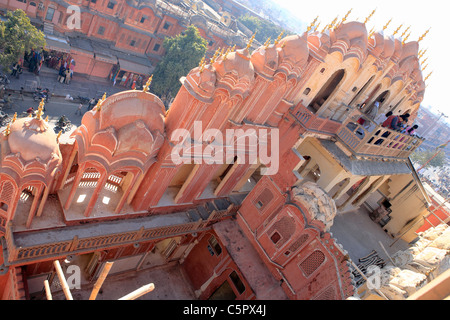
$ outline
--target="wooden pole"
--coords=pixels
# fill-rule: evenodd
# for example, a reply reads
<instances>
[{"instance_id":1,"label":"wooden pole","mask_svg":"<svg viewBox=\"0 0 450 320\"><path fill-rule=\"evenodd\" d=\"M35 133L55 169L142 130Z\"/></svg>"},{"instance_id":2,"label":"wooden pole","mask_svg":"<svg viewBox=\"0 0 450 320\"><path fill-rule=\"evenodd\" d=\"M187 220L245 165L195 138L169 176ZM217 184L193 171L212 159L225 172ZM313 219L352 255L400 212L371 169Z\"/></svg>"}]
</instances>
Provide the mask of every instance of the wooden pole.
<instances>
[{"instance_id":1,"label":"wooden pole","mask_svg":"<svg viewBox=\"0 0 450 320\"><path fill-rule=\"evenodd\" d=\"M44 283L45 290L46 294L47 300L52 300L52 296L48 280L45 280Z\"/></svg>"},{"instance_id":2,"label":"wooden pole","mask_svg":"<svg viewBox=\"0 0 450 320\"><path fill-rule=\"evenodd\" d=\"M65 295L67 300L73 300L69 287L66 280L60 264L58 260L55 260L54 263L55 268L60 282Z\"/></svg>"},{"instance_id":3,"label":"wooden pole","mask_svg":"<svg viewBox=\"0 0 450 320\"><path fill-rule=\"evenodd\" d=\"M113 262L106 262L99 277L96 282L90 296L89 300L95 300L98 293L111 268L113 264Z\"/></svg>"},{"instance_id":4,"label":"wooden pole","mask_svg":"<svg viewBox=\"0 0 450 320\"><path fill-rule=\"evenodd\" d=\"M152 283L149 284L144 286L138 289L119 299L117 300L134 300L141 296L154 290L154 284Z\"/></svg>"}]
</instances>

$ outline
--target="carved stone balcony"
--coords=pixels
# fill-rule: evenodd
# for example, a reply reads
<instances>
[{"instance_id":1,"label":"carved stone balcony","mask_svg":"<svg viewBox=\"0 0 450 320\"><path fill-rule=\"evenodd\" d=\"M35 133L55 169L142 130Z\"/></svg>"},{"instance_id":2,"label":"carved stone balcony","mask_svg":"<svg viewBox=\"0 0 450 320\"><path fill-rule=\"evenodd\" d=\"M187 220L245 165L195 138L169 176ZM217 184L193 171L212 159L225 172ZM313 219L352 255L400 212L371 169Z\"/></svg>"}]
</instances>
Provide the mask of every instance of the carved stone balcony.
<instances>
[{"instance_id":1,"label":"carved stone balcony","mask_svg":"<svg viewBox=\"0 0 450 320\"><path fill-rule=\"evenodd\" d=\"M353 110L349 116L345 120L337 133L337 138L357 157L371 156L387 158L393 158L406 159L424 140L424 138L409 135L385 128L372 121L364 114L357 110ZM362 117L369 125L362 126L356 121Z\"/></svg>"},{"instance_id":2,"label":"carved stone balcony","mask_svg":"<svg viewBox=\"0 0 450 320\"><path fill-rule=\"evenodd\" d=\"M224 210L208 210L211 205L176 213L105 222L74 226L69 226L47 230L36 230L25 232L13 232L13 227L10 221L6 226L6 232L2 240L2 246L4 250L4 266L18 266L48 259L55 259L64 257L70 254L83 254L103 249L116 247L194 233L209 229L213 222L228 218L236 214L239 206L232 203Z\"/></svg>"},{"instance_id":3,"label":"carved stone balcony","mask_svg":"<svg viewBox=\"0 0 450 320\"><path fill-rule=\"evenodd\" d=\"M339 129L342 123L334 120L333 120L320 117L309 110L304 106L300 102L296 107L296 112L291 114L301 123L301 125L310 131L314 131L326 134L336 134Z\"/></svg>"},{"instance_id":4,"label":"carved stone balcony","mask_svg":"<svg viewBox=\"0 0 450 320\"><path fill-rule=\"evenodd\" d=\"M330 119L323 118L315 114L299 103L291 113L307 130L326 135L335 136L338 141L342 142L349 151L356 157L372 157L393 158L406 159L424 140L424 138L400 133L383 127L374 122L357 109L345 106L348 111L340 116L339 118L344 120L342 122ZM362 117L365 121L365 125L360 125L357 121Z\"/></svg>"}]
</instances>

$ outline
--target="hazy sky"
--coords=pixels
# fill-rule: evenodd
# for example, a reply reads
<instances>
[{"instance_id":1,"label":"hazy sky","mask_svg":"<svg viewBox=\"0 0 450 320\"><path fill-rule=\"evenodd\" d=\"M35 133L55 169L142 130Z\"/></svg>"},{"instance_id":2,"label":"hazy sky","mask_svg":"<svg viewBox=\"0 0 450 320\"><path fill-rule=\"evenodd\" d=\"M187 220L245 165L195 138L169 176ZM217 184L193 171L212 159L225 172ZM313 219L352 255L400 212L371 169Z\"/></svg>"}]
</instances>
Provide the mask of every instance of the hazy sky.
<instances>
[{"instance_id":1,"label":"hazy sky","mask_svg":"<svg viewBox=\"0 0 450 320\"><path fill-rule=\"evenodd\" d=\"M343 18L348 11L352 10L346 21L357 20L363 22L375 8L376 12L366 24L369 32L374 26L376 30L382 30L383 26L392 18L391 22L385 32L389 36L402 24L404 25L396 36L400 36L407 27L411 26L408 32L412 32L407 40L418 40L421 35L431 28L425 38L419 43L420 49L428 49L421 61L428 57L424 65L428 65L423 72L424 79L431 71L433 72L426 82L427 87L422 105L431 107L434 112L441 111L448 116L446 120L450 122L450 99L447 95L450 91L450 54L445 50L450 48L448 31L450 24L450 0L431 0L423 1L411 0L407 1L403 0L322 0L318 1L286 0L273 0L308 24L318 16L318 22L321 22L319 30L338 16L338 21Z\"/></svg>"}]
</instances>

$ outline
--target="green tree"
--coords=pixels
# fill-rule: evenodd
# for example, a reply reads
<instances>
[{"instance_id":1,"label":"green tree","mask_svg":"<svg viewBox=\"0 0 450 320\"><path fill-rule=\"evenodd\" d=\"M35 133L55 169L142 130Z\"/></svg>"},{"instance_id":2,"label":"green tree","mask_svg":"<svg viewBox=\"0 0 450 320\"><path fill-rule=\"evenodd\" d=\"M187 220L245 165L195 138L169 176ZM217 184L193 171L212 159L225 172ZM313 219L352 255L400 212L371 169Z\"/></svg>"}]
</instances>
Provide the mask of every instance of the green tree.
<instances>
[{"instance_id":1,"label":"green tree","mask_svg":"<svg viewBox=\"0 0 450 320\"><path fill-rule=\"evenodd\" d=\"M446 156L444 150L440 149L440 150L436 149L435 150L417 151L413 152L411 155L411 160L418 163L422 166L423 165L428 161L430 162L426 166L430 166L439 167L445 165L446 160Z\"/></svg>"},{"instance_id":2,"label":"green tree","mask_svg":"<svg viewBox=\"0 0 450 320\"><path fill-rule=\"evenodd\" d=\"M154 72L151 90L160 97L166 97L170 94L173 98L177 93L182 85L179 80L182 76L186 76L190 70L197 66L206 53L207 47L207 42L200 34L198 30L195 26L191 25L182 33L174 37L166 38L163 43L166 53L161 61L156 67Z\"/></svg>"},{"instance_id":3,"label":"green tree","mask_svg":"<svg viewBox=\"0 0 450 320\"><path fill-rule=\"evenodd\" d=\"M18 9L12 12L8 11L6 21L0 21L0 64L7 73L10 69L11 65L18 61L18 60L24 53L33 49L41 49L46 45L44 34L38 30L31 24L29 19L24 11L20 9Z\"/></svg>"},{"instance_id":4,"label":"green tree","mask_svg":"<svg viewBox=\"0 0 450 320\"><path fill-rule=\"evenodd\" d=\"M239 17L238 20L240 22L250 30L256 33L255 38L258 42L263 43L270 37L273 40L275 40L281 32L284 32L284 36L291 34L292 33L272 23L247 14Z\"/></svg>"}]
</instances>

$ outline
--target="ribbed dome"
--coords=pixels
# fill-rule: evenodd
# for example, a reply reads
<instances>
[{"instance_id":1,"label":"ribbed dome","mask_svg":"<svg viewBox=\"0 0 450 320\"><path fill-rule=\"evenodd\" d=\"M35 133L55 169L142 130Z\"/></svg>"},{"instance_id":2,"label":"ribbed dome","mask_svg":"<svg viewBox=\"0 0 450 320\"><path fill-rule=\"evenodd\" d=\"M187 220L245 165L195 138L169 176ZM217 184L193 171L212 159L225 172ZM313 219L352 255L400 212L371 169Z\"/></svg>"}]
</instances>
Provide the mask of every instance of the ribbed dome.
<instances>
[{"instance_id":1,"label":"ribbed dome","mask_svg":"<svg viewBox=\"0 0 450 320\"><path fill-rule=\"evenodd\" d=\"M10 133L8 136L8 143L12 154L20 153L21 158L27 162L32 160L39 159L44 162L48 162L53 157L60 157L59 147L57 140L57 136L54 131L45 120L34 118L21 118L12 123L10 129Z\"/></svg>"},{"instance_id":2,"label":"ribbed dome","mask_svg":"<svg viewBox=\"0 0 450 320\"><path fill-rule=\"evenodd\" d=\"M287 59L292 61L293 63L302 65L306 64L309 54L308 40L307 35L300 36L298 35L291 35L284 38L279 42L278 47L283 48L280 52L280 56L281 60Z\"/></svg>"},{"instance_id":3,"label":"ribbed dome","mask_svg":"<svg viewBox=\"0 0 450 320\"><path fill-rule=\"evenodd\" d=\"M264 75L271 76L273 75L278 66L278 54L277 49L274 45L270 45L267 47L262 46L253 52L251 57L251 61L256 71Z\"/></svg>"},{"instance_id":4,"label":"ribbed dome","mask_svg":"<svg viewBox=\"0 0 450 320\"><path fill-rule=\"evenodd\" d=\"M395 42L393 37L385 35L384 38L384 50L383 54L384 58L388 58L392 56L395 50Z\"/></svg>"},{"instance_id":5,"label":"ribbed dome","mask_svg":"<svg viewBox=\"0 0 450 320\"><path fill-rule=\"evenodd\" d=\"M100 130L111 126L117 129L134 122L138 120L142 120L150 130L158 130L162 132L164 131L164 121L165 107L161 100L156 96L150 93L136 90L129 91L125 91L112 95L105 100L101 106L100 119Z\"/></svg>"},{"instance_id":6,"label":"ribbed dome","mask_svg":"<svg viewBox=\"0 0 450 320\"><path fill-rule=\"evenodd\" d=\"M236 75L238 79L243 78L247 78L253 80L254 74L254 69L252 63L251 63L249 54L247 49L241 49L235 51L228 54L225 59L220 59L213 64L214 67L217 73L220 77L223 77L230 73Z\"/></svg>"}]
</instances>

